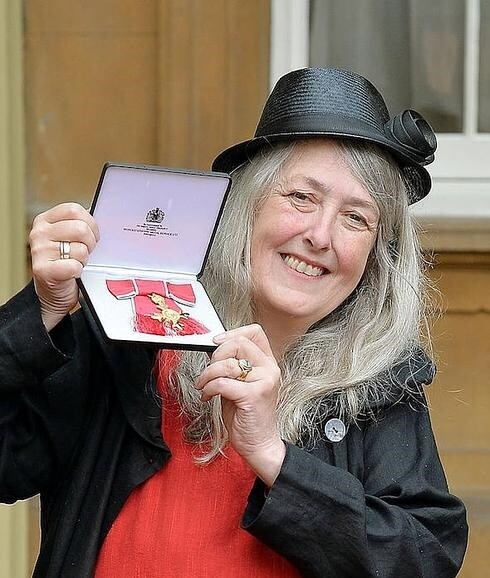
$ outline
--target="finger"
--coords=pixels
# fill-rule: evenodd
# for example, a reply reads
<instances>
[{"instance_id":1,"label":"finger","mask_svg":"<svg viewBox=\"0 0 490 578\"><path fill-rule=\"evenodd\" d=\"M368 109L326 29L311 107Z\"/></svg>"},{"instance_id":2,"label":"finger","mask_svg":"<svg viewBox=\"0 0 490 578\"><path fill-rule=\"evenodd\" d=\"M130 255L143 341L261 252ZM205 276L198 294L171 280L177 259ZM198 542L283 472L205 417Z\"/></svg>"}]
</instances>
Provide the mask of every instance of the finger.
<instances>
[{"instance_id":1,"label":"finger","mask_svg":"<svg viewBox=\"0 0 490 578\"><path fill-rule=\"evenodd\" d=\"M33 262L33 266L32 269L34 278L39 280L46 284L53 284L69 280L70 279L75 279L80 277L83 269L83 266L81 262L75 259L57 259L59 260L47 261L43 261L38 264Z\"/></svg>"},{"instance_id":2,"label":"finger","mask_svg":"<svg viewBox=\"0 0 490 578\"><path fill-rule=\"evenodd\" d=\"M273 355L273 353L268 339L262 327L258 324L252 324L250 325L244 326L219 334L214 337L214 343L219 344L224 343L238 337L245 337L256 344L262 351L268 355Z\"/></svg>"},{"instance_id":3,"label":"finger","mask_svg":"<svg viewBox=\"0 0 490 578\"><path fill-rule=\"evenodd\" d=\"M84 220L67 220L65 221L58 221L50 226L50 238L54 241L61 241L80 242L85 244L88 248L90 252L94 249L97 242L97 238L92 229Z\"/></svg>"},{"instance_id":4,"label":"finger","mask_svg":"<svg viewBox=\"0 0 490 578\"><path fill-rule=\"evenodd\" d=\"M78 260L84 267L87 263L90 255L90 251L88 246L84 243L72 241L68 243L70 247L69 251L70 259ZM60 242L49 241L50 253L50 260L52 261L61 260ZM66 258L62 260L70 260Z\"/></svg>"},{"instance_id":5,"label":"finger","mask_svg":"<svg viewBox=\"0 0 490 578\"><path fill-rule=\"evenodd\" d=\"M242 372L237 359L233 358L227 358L211 364L205 369L196 381L194 385L195 389L201 389L206 386L206 384L220 377L226 377L232 379L238 380ZM257 371L258 367L253 367L251 372L247 376L246 381L253 381L258 379L258 373Z\"/></svg>"},{"instance_id":6,"label":"finger","mask_svg":"<svg viewBox=\"0 0 490 578\"><path fill-rule=\"evenodd\" d=\"M100 233L96 222L94 218L84 207L77 203L70 202L60 204L53 207L47 211L39 215L34 219L34 224L39 221L45 221L50 224L53 224L62 221L78 220L83 221L89 226L98 241L100 238Z\"/></svg>"},{"instance_id":7,"label":"finger","mask_svg":"<svg viewBox=\"0 0 490 578\"><path fill-rule=\"evenodd\" d=\"M44 260L49 261L53 261L60 260L61 258L60 242L57 242L48 240L44 240L41 244L35 244L31 249L32 261L40 261ZM70 258L75 259L84 265L88 262L89 254L89 250L86 244L77 242L70 242Z\"/></svg>"},{"instance_id":8,"label":"finger","mask_svg":"<svg viewBox=\"0 0 490 578\"><path fill-rule=\"evenodd\" d=\"M93 231L85 221L79 220L66 220L43 226L33 231L32 236L35 242L42 243L45 239L57 243L61 241L76 242L85 244L90 252L96 247L97 239Z\"/></svg>"},{"instance_id":9,"label":"finger","mask_svg":"<svg viewBox=\"0 0 490 578\"><path fill-rule=\"evenodd\" d=\"M201 401L207 401L218 394L225 399L236 403L241 402L245 402L249 405L263 404L265 401L268 405L271 399L276 400L276 396L271 394L275 392L274 385L279 375L273 375L267 368L259 367L253 368L256 372L254 380L239 380L223 375L218 376L204 383L201 388Z\"/></svg>"},{"instance_id":10,"label":"finger","mask_svg":"<svg viewBox=\"0 0 490 578\"><path fill-rule=\"evenodd\" d=\"M61 260L65 261L74 260L79 261L81 268L87 264L89 257L89 249L84 243L70 242L70 259L61 259L60 248L60 243L43 238L38 242L31 244L31 256L33 273L37 276L41 274L50 276L49 269L52 263ZM69 274L67 278L71 278ZM79 268L77 265L77 272Z\"/></svg>"},{"instance_id":11,"label":"finger","mask_svg":"<svg viewBox=\"0 0 490 578\"><path fill-rule=\"evenodd\" d=\"M250 361L254 365L267 365L272 362L275 364L273 356L266 353L255 343L246 337L244 336L239 336L223 343L213 352L211 359L211 364L215 362L230 358L240 359L244 358Z\"/></svg>"},{"instance_id":12,"label":"finger","mask_svg":"<svg viewBox=\"0 0 490 578\"><path fill-rule=\"evenodd\" d=\"M249 384L226 377L221 376L206 383L201 392L201 401L205 402L218 395L227 400L236 403L247 400L247 402L252 401L252 398L257 398L261 396Z\"/></svg>"}]
</instances>

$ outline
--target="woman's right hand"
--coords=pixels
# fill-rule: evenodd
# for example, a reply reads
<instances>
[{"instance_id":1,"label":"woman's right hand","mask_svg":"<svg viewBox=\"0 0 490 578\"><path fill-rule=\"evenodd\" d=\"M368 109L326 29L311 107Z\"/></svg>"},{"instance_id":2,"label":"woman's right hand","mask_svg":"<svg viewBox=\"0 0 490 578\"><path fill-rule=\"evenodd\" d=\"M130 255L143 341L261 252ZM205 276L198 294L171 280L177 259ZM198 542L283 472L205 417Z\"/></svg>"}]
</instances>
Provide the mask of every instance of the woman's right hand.
<instances>
[{"instance_id":1,"label":"woman's right hand","mask_svg":"<svg viewBox=\"0 0 490 578\"><path fill-rule=\"evenodd\" d=\"M49 332L77 303L79 294L76 279L80 277L83 267L87 263L89 255L99 239L99 231L94 218L87 210L77 203L62 203L35 217L29 239L31 250L33 276L36 292L40 300L42 321ZM61 241L70 242L70 258L61 259L60 245Z\"/></svg>"}]
</instances>

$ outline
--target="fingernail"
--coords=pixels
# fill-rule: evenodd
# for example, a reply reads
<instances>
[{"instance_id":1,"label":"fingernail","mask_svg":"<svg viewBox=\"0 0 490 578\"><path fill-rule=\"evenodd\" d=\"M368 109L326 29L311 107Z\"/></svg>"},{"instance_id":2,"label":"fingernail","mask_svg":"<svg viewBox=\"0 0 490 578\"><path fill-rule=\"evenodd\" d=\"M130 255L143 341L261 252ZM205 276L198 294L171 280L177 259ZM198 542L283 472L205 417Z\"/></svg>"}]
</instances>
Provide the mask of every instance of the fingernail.
<instances>
[{"instance_id":1,"label":"fingernail","mask_svg":"<svg viewBox=\"0 0 490 578\"><path fill-rule=\"evenodd\" d=\"M226 333L222 333L213 337L213 342L218 344L224 342L226 338Z\"/></svg>"}]
</instances>

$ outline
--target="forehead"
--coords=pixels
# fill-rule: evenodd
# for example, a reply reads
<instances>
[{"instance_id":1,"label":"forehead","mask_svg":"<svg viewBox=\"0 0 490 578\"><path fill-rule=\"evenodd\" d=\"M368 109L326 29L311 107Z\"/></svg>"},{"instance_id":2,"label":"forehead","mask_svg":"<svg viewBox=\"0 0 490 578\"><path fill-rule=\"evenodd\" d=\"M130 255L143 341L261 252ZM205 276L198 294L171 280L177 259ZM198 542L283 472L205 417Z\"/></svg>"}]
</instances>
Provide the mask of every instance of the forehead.
<instances>
[{"instance_id":1,"label":"forehead","mask_svg":"<svg viewBox=\"0 0 490 578\"><path fill-rule=\"evenodd\" d=\"M352 171L347 163L341 150L335 141L327 139L314 139L297 143L290 156L281 170L281 180L296 185L310 186L326 193L344 193L372 203L376 204L366 187Z\"/></svg>"},{"instance_id":2,"label":"forehead","mask_svg":"<svg viewBox=\"0 0 490 578\"><path fill-rule=\"evenodd\" d=\"M327 139L313 139L311 140L301 141L297 143L283 167L283 174L288 175L292 173L304 171L319 174L319 175L326 172L346 174L348 176L354 178L353 174L344 159L339 147L333 140Z\"/></svg>"}]
</instances>

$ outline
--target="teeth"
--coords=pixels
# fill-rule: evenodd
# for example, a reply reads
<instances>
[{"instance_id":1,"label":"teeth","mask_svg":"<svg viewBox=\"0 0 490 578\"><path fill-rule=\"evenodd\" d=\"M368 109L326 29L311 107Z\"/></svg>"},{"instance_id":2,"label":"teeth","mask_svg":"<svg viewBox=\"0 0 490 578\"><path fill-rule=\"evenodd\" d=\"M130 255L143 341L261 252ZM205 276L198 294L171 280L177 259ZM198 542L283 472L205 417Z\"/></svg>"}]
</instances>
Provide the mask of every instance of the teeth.
<instances>
[{"instance_id":1,"label":"teeth","mask_svg":"<svg viewBox=\"0 0 490 578\"><path fill-rule=\"evenodd\" d=\"M312 276L313 274L313 267L311 265L307 265L304 272L308 275Z\"/></svg>"},{"instance_id":2,"label":"teeth","mask_svg":"<svg viewBox=\"0 0 490 578\"><path fill-rule=\"evenodd\" d=\"M287 266L299 272L303 273L308 276L318 276L323 275L324 269L319 267L315 267L288 255L282 257Z\"/></svg>"},{"instance_id":3,"label":"teeth","mask_svg":"<svg viewBox=\"0 0 490 578\"><path fill-rule=\"evenodd\" d=\"M300 272L305 272L305 271L308 266L307 264L303 262L298 262L300 263L296 266L296 270Z\"/></svg>"}]
</instances>

